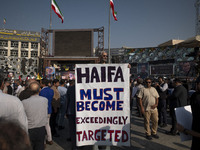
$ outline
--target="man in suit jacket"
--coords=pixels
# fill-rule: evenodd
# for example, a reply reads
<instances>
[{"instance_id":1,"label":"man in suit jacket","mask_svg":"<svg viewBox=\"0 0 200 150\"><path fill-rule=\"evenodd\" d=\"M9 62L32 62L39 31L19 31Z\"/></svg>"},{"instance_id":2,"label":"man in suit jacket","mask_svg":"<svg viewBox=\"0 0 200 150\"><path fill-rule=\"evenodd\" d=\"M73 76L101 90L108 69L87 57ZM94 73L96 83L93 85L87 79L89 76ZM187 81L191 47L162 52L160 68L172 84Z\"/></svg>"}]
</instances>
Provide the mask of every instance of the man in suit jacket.
<instances>
[{"instance_id":1,"label":"man in suit jacket","mask_svg":"<svg viewBox=\"0 0 200 150\"><path fill-rule=\"evenodd\" d=\"M46 126L45 127L47 134L47 139L46 143L51 145L53 144L52 137L51 129L50 124L50 118L52 111L52 104L51 104L53 99L54 93L54 92L48 85L50 81L46 79L42 79L41 82L41 86L42 88L39 94L39 96L41 96L47 98L48 102L48 122Z\"/></svg>"},{"instance_id":2,"label":"man in suit jacket","mask_svg":"<svg viewBox=\"0 0 200 150\"><path fill-rule=\"evenodd\" d=\"M169 104L170 109L170 113L172 120L172 126L171 130L166 132L166 134L175 135L176 135L177 131L177 130L176 126L177 122L175 114L175 110L174 109L178 107L182 107L187 105L187 91L186 89L182 84L180 79L176 78L174 81L174 83L175 87L173 92L171 96L170 95L169 100L170 106Z\"/></svg>"}]
</instances>

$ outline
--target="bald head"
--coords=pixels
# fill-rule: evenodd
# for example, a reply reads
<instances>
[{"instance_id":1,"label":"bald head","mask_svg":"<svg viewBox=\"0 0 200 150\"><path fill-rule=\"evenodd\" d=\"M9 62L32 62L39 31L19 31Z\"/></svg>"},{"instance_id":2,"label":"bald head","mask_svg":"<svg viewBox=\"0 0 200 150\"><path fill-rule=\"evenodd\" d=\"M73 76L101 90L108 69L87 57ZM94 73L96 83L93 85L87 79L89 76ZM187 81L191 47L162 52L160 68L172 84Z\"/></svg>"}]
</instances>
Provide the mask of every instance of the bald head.
<instances>
[{"instance_id":1,"label":"bald head","mask_svg":"<svg viewBox=\"0 0 200 150\"><path fill-rule=\"evenodd\" d=\"M35 82L37 81L34 79L29 79L25 81L25 87L28 88L30 84L30 83Z\"/></svg>"},{"instance_id":2,"label":"bald head","mask_svg":"<svg viewBox=\"0 0 200 150\"><path fill-rule=\"evenodd\" d=\"M33 94L39 94L40 88L40 86L38 82L36 81L32 82L28 85L30 86L28 87Z\"/></svg>"}]
</instances>

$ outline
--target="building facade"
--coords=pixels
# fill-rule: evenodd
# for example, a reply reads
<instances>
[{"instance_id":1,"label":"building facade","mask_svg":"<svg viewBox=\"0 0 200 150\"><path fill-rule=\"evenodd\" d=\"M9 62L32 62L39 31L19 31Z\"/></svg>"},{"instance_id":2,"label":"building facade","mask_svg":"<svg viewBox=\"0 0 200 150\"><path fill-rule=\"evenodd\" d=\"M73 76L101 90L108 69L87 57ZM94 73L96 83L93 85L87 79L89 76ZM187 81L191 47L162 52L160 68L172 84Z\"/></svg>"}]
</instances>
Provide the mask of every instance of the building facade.
<instances>
[{"instance_id":1,"label":"building facade","mask_svg":"<svg viewBox=\"0 0 200 150\"><path fill-rule=\"evenodd\" d=\"M194 79L200 74L197 70L200 58L199 48L200 46L200 36L196 36L187 40L171 40L161 44L156 47L136 48L127 47L117 48L111 48L110 51L111 59L112 63L127 63L131 64L131 70L130 72L133 78L137 78L140 77L140 74L142 66L145 66L147 72L149 77L156 77L160 76L171 77L177 77L185 79ZM107 48L105 51L108 52Z\"/></svg>"},{"instance_id":2,"label":"building facade","mask_svg":"<svg viewBox=\"0 0 200 150\"><path fill-rule=\"evenodd\" d=\"M20 74L23 78L24 78L29 75L29 76L33 76L37 73L40 54L40 32L25 31L19 30L4 29L0 29L0 68L4 70L4 72L11 73L13 74L13 78L18 78Z\"/></svg>"}]
</instances>

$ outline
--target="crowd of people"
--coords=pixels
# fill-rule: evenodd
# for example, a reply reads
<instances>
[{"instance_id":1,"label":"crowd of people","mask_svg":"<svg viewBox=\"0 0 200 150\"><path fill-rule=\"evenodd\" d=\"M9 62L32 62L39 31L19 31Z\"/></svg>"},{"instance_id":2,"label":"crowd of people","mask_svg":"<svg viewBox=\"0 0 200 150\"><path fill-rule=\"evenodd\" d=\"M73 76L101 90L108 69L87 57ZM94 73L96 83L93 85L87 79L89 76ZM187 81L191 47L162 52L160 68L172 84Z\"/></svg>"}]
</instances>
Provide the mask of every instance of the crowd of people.
<instances>
[{"instance_id":1,"label":"crowd of people","mask_svg":"<svg viewBox=\"0 0 200 150\"><path fill-rule=\"evenodd\" d=\"M157 130L158 126L165 128L169 124L171 124L171 128L170 131L166 131L166 134L175 136L182 132L187 135L188 134L193 135L192 146L191 150L198 149L200 146L200 96L200 77L197 78L193 87L188 88L187 82L185 82L178 78L168 80L161 76L153 80L147 77L144 81L141 77L135 80L130 80L131 82L130 87L131 85L131 101L130 105L132 110L133 104L132 100L136 102L138 117L144 117L144 127L147 140L152 140L152 138L158 139L159 135L157 134ZM191 105L192 115L193 116L192 129L188 129L184 128L184 126L177 123L177 119L175 113L175 108L183 107L187 105ZM167 122L167 115L168 111L171 118L171 122ZM150 126L150 120L151 122L151 129Z\"/></svg>"},{"instance_id":2,"label":"crowd of people","mask_svg":"<svg viewBox=\"0 0 200 150\"><path fill-rule=\"evenodd\" d=\"M6 139L2 140L4 138L3 135L7 134L10 136L17 136L7 132L1 129L6 127L4 126L10 126L17 125L11 129L13 133L18 132L22 137L18 140L21 146L14 149L30 150L30 149L37 150L44 150L46 144L53 145L53 137L59 137L58 130L63 130L65 127L65 121L66 115L69 120L70 135L70 139L72 143L72 149L77 149L76 142L76 124L75 119L76 115L75 106L75 80L68 81L55 79L53 81L45 79L38 81L34 79L30 79L23 82L17 79L13 84L0 73L0 144L0 149L4 149L6 150L13 149L10 145L14 145L11 141L6 143ZM136 104L138 113L138 117L144 117L144 128L147 140L152 140L152 138L158 139L159 135L157 132L158 126L164 128L170 124L171 124L171 130L166 132L166 134L176 136L179 131L193 136L192 149L199 148L200 146L200 78L197 78L195 85L192 90L192 96L188 88L180 79L176 78L170 83L165 79L162 77L158 77L157 81L150 78L144 79L140 78L130 81L130 97L131 112L133 107L133 101L136 101ZM193 119L192 129L187 129L177 122L174 108L186 106L186 105L191 104ZM101 63L105 63L107 59L107 53L103 52L102 55ZM171 123L167 122L168 109L171 117ZM98 149L105 148L100 146L99 145ZM15 139L15 137L10 137L10 139Z\"/></svg>"},{"instance_id":3,"label":"crowd of people","mask_svg":"<svg viewBox=\"0 0 200 150\"><path fill-rule=\"evenodd\" d=\"M67 106L66 103L67 91L68 85L72 86L74 84L74 80L70 80L68 83L64 80L55 79L52 81L47 79L43 79L39 81L32 79L27 80L23 82L17 79L12 85L10 80L4 79L4 74L0 74L0 92L0 117L2 120L18 122L20 125L21 129L25 131L29 137L30 141L29 142L33 150L44 150L46 144L52 145L53 143L52 137L57 137L61 136L57 132L57 130L61 130L65 128L65 124L64 120L66 115ZM2 143L0 139L0 146Z\"/></svg>"}]
</instances>

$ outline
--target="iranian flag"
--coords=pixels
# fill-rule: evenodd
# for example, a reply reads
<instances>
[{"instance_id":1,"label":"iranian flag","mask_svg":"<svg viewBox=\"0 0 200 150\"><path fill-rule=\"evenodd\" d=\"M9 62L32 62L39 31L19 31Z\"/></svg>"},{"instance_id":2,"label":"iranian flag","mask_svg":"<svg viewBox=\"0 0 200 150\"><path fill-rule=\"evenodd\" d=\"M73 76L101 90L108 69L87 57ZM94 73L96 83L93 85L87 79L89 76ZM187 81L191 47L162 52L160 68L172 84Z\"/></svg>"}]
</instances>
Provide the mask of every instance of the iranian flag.
<instances>
[{"instance_id":1,"label":"iranian flag","mask_svg":"<svg viewBox=\"0 0 200 150\"><path fill-rule=\"evenodd\" d=\"M110 6L112 10L113 18L114 16L115 21L117 21L116 14L116 12L114 10L114 5L113 0L110 0Z\"/></svg>"},{"instance_id":2,"label":"iranian flag","mask_svg":"<svg viewBox=\"0 0 200 150\"><path fill-rule=\"evenodd\" d=\"M64 18L55 0L52 0L51 6L55 13L57 14L59 18L61 18L63 24Z\"/></svg>"}]
</instances>

